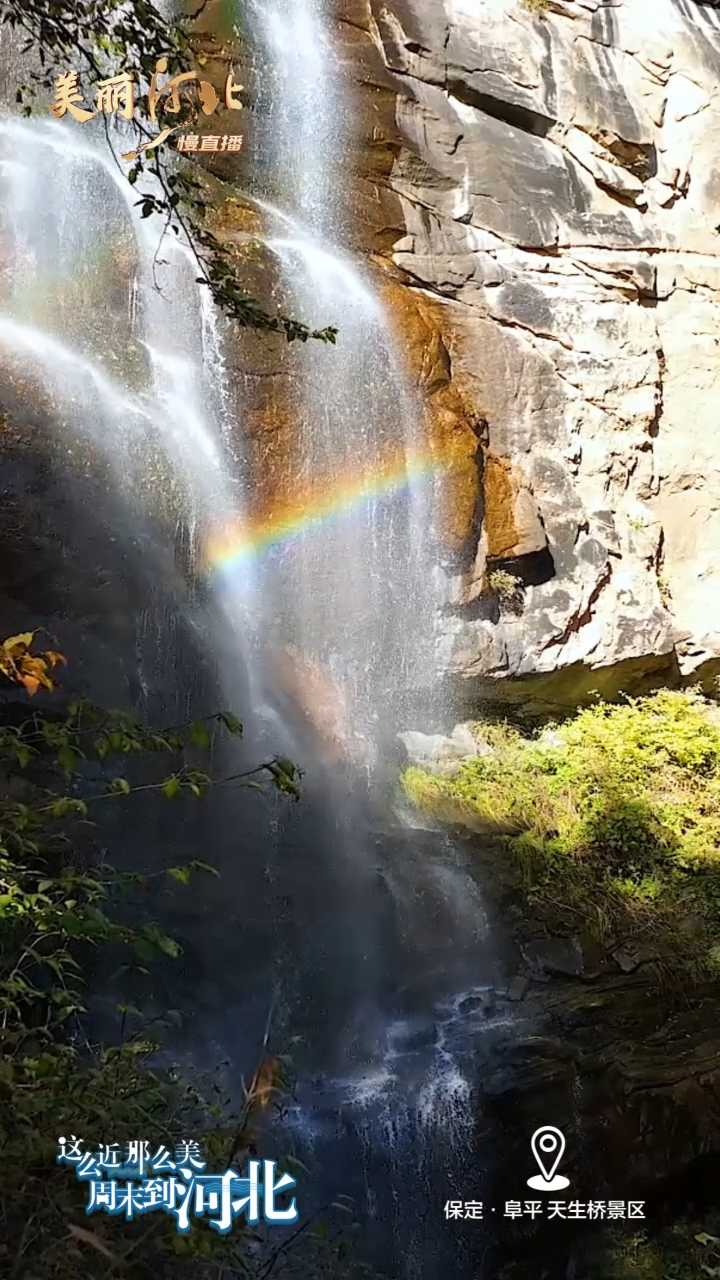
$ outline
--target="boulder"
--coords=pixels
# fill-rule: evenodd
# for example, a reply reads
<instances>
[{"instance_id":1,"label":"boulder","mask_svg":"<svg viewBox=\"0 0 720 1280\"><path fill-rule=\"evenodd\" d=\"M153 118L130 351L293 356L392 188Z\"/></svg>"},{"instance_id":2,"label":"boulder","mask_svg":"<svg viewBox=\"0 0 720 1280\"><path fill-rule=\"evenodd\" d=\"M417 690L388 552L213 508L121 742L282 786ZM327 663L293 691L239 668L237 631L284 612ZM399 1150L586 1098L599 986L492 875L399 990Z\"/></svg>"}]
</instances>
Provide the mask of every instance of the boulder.
<instances>
[{"instance_id":1,"label":"boulder","mask_svg":"<svg viewBox=\"0 0 720 1280\"><path fill-rule=\"evenodd\" d=\"M428 735L415 731L407 731L397 735L406 750L408 764L418 766L435 773L454 772L463 761L491 753L491 747L477 738L468 724L457 724L451 735L433 734Z\"/></svg>"}]
</instances>

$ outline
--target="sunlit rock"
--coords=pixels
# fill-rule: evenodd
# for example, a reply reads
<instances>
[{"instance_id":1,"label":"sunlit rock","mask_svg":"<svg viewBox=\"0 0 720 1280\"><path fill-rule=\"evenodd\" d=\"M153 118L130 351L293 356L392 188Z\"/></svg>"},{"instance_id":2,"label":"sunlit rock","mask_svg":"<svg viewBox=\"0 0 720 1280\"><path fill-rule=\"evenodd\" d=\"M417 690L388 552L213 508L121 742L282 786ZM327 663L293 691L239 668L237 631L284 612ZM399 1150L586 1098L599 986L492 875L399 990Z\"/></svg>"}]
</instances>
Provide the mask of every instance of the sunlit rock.
<instances>
[{"instance_id":1,"label":"sunlit rock","mask_svg":"<svg viewBox=\"0 0 720 1280\"><path fill-rule=\"evenodd\" d=\"M440 0L337 0L338 31L347 77L355 75L364 148L349 181L366 251L388 257L377 227L398 228L391 256L399 328L408 333L406 292L437 336L427 338L426 351L443 344L446 383L440 397L427 371L424 388L431 416L451 403L453 435L469 442L468 428L476 430L478 447L456 486L440 523L465 577L454 578L441 652L444 664L475 692L529 704L535 695L545 709L601 687L606 693L656 678L710 681L720 666L720 629L712 606L720 589L720 470L716 426L720 331L717 144L720 110L714 91L720 69L720 15L713 6L657 0L649 23L646 3L564 0L535 15L518 0ZM524 581L522 613L477 611L486 569L499 561ZM410 338L410 364L418 368L417 338Z\"/></svg>"},{"instance_id":2,"label":"sunlit rock","mask_svg":"<svg viewBox=\"0 0 720 1280\"><path fill-rule=\"evenodd\" d=\"M409 764L420 766L433 772L455 771L459 762L491 753L491 747L479 738L469 724L457 724L450 736L439 734L425 734L415 731L400 733L398 737L405 749Z\"/></svg>"}]
</instances>

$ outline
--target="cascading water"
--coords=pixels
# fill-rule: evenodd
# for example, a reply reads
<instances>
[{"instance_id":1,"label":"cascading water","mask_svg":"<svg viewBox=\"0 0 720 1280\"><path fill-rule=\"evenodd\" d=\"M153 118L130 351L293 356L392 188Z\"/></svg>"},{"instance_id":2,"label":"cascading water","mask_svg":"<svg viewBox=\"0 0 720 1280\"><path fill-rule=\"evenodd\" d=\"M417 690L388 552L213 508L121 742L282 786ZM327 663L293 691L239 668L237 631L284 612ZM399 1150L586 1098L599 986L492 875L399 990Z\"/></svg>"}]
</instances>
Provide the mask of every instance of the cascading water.
<instances>
[{"instance_id":1,"label":"cascading water","mask_svg":"<svg viewBox=\"0 0 720 1280\"><path fill-rule=\"evenodd\" d=\"M162 513L168 529L177 524L177 542L184 544L185 569L197 568L201 531L211 519L225 519L240 509L240 487L229 468L225 443L223 356L217 316L210 299L195 283L196 265L188 248L168 236L160 247L158 227L136 217L136 194L103 138L86 127L81 134L53 121L0 120L1 173L4 191L2 235L6 250L0 311L0 356L12 377L30 381L69 449L82 441L108 462L114 481L139 529ZM196 612L191 623L202 630L203 620ZM232 611L232 597L223 606Z\"/></svg>"},{"instance_id":2,"label":"cascading water","mask_svg":"<svg viewBox=\"0 0 720 1280\"><path fill-rule=\"evenodd\" d=\"M288 646L342 694L347 744L361 743L354 760L373 758L384 735L403 726L409 696L432 687L436 580L431 555L432 460L424 447L422 414L406 379L376 282L349 257L334 195L351 129L351 112L336 74L319 0L272 0L254 7L270 79L257 156L258 200L267 210L266 243L279 262L293 312L312 326L338 325L338 347L314 343L293 350L294 467L305 508L292 536L256 562L251 556L210 580L227 625L216 641L226 690L234 690L239 669L250 665L250 698L270 700L270 734L309 752L304 803L274 821L268 841L266 810L255 821L238 800L218 841L226 879L250 905L252 927L224 891L216 903L224 924L224 976L195 988L194 1057L251 1053L271 999L275 1004L279 1043L300 1036L298 1103L290 1122L302 1150L316 1153L306 1198L353 1194L366 1221L372 1252L387 1263L389 1276L431 1280L448 1260L464 1276L456 1241L440 1246L442 1204L473 1162L473 1036L492 1036L494 1020L467 1013L488 981L490 957L483 903L463 854L444 838L407 833L352 770L320 767L262 670L261 645ZM158 227L136 219L135 196L98 137L50 122L0 122L0 157L3 186L0 361L43 402L70 451L82 440L108 460L115 484L139 522L164 507L165 531L180 521L194 569L197 531L213 521L243 523L247 496L235 464L239 431L227 415L223 335L213 308L196 286L187 248L167 240L158 256ZM164 648L163 626L149 605L139 623L143 647ZM204 921L188 920L194 954L208 948ZM202 605L194 603L190 622L207 631ZM234 830L246 832L239 874Z\"/></svg>"},{"instance_id":3,"label":"cascading water","mask_svg":"<svg viewBox=\"0 0 720 1280\"><path fill-rule=\"evenodd\" d=\"M0 122L0 138L9 153L3 164L6 218L3 233L9 244L0 332L6 352L21 351L24 361L39 367L59 398L58 410L71 405L73 425L116 462L119 475L127 471L140 423L149 442L161 442L170 468L181 481L195 513L230 504L226 473L215 431L207 424L203 404L215 395L211 374L205 383L201 350L195 337L199 303L197 288L187 288L193 272L182 247L168 243L163 250L172 260L172 269L163 274L161 293L153 281L158 235L135 217L134 192L99 141L96 146L75 139L70 130L52 122L23 123ZM132 303L125 316L117 314L111 264L120 258L118 274L130 273ZM138 463L145 487L153 482L145 463ZM109 420L98 420L98 400ZM88 297L85 286L98 292Z\"/></svg>"},{"instance_id":4,"label":"cascading water","mask_svg":"<svg viewBox=\"0 0 720 1280\"><path fill-rule=\"evenodd\" d=\"M380 278L373 280L342 247L349 241L337 197L352 136L352 107L341 84L321 0L258 0L252 7L260 43L261 93L252 169L255 199L267 216L266 243L278 260L291 309L313 326L337 325L338 347L330 352L313 343L296 354L292 369L296 423L293 463L304 482L311 478L333 495L344 490L360 495L332 520L303 521L292 540L257 565L259 599L279 623L279 635L331 675L352 726L372 749L405 723L415 693L424 692L426 712L436 674L432 639L440 589L432 552L433 466L426 466L423 414L408 381L382 299ZM310 1010L301 1026L317 1036L314 1066L326 1070L317 1087L302 1083L294 1119L301 1142L327 1170L323 1188L353 1192L372 1221L377 1256L392 1255L391 1276L434 1277L449 1263L459 1277L467 1272L459 1236L442 1242L442 1201L475 1173L473 1145L476 1072L472 1041L489 1043L498 1024L482 1005L492 960L482 898L463 855L439 835L429 840L402 830L386 811L369 814L361 793L338 801L334 841L321 860L327 907L306 921L310 930L324 920L331 942L319 957L305 944L304 976L296 983L295 1006ZM381 484L392 467L403 475L400 484ZM325 812L333 809L332 785L324 799ZM337 936L328 916L339 914Z\"/></svg>"},{"instance_id":5,"label":"cascading water","mask_svg":"<svg viewBox=\"0 0 720 1280\"><path fill-rule=\"evenodd\" d=\"M274 602L283 600L282 627L308 659L320 663L342 695L348 721L370 749L377 742L383 719L401 716L406 693L430 688L433 676L433 621L437 581L432 570L432 458L425 446L421 406L409 386L377 286L340 247L345 239L335 192L349 135L351 112L339 85L320 7L312 0L288 4L272 0L252 6L264 50L261 104L252 166L270 223L266 244L278 258L291 309L315 326L335 325L340 332L337 348L330 352L312 342L296 353L293 362L296 466L300 487L308 486L308 518L291 542L263 565L263 595ZM324 514L313 520L314 508Z\"/></svg>"}]
</instances>

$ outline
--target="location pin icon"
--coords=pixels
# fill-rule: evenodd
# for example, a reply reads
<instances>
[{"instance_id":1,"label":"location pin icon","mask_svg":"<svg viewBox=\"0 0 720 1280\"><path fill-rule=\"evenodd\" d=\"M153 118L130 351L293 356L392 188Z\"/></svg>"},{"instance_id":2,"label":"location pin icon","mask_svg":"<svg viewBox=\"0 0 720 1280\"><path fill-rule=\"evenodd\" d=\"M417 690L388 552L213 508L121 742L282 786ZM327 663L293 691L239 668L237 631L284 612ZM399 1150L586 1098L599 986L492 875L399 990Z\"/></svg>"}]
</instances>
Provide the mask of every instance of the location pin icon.
<instances>
[{"instance_id":1,"label":"location pin icon","mask_svg":"<svg viewBox=\"0 0 720 1280\"><path fill-rule=\"evenodd\" d=\"M560 1130L553 1126L543 1126L536 1131L531 1140L533 1154L546 1182L551 1183L564 1153L566 1144L564 1136Z\"/></svg>"}]
</instances>

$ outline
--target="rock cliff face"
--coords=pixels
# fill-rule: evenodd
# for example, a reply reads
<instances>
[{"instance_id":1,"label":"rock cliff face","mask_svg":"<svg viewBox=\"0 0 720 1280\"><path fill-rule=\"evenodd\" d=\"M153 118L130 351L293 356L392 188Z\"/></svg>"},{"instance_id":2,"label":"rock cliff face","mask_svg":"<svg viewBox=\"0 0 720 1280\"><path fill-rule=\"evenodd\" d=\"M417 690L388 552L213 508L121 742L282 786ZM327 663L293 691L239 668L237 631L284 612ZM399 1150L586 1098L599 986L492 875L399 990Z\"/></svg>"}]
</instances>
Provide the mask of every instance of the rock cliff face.
<instances>
[{"instance_id":1,"label":"rock cliff face","mask_svg":"<svg viewBox=\"0 0 720 1280\"><path fill-rule=\"evenodd\" d=\"M359 244L390 277L390 300L435 426L434 437L455 461L444 533L452 589L443 640L443 664L475 691L541 706L574 701L595 689L635 688L648 679L710 680L720 667L720 448L716 427L720 373L720 99L720 7L687 0L551 0L537 7L511 0L335 0L341 58L357 99L359 135L350 200ZM500 568L521 581L510 604L493 586Z\"/></svg>"}]
</instances>

